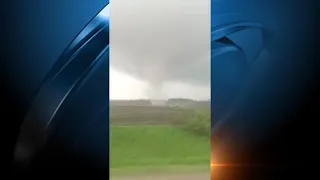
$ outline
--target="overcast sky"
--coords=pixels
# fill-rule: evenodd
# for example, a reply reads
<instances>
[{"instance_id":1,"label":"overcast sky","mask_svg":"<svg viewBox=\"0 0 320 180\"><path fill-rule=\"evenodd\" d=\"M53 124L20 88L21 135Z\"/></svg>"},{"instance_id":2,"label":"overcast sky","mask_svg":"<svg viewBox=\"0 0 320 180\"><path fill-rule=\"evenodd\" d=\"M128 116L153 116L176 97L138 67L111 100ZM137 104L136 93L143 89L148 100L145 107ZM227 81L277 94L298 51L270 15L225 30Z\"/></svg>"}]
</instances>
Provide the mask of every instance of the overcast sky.
<instances>
[{"instance_id":1,"label":"overcast sky","mask_svg":"<svg viewBox=\"0 0 320 180\"><path fill-rule=\"evenodd\" d=\"M177 98L210 99L210 0L117 0L111 0L110 7L110 99L132 99L147 98L158 99Z\"/></svg>"}]
</instances>

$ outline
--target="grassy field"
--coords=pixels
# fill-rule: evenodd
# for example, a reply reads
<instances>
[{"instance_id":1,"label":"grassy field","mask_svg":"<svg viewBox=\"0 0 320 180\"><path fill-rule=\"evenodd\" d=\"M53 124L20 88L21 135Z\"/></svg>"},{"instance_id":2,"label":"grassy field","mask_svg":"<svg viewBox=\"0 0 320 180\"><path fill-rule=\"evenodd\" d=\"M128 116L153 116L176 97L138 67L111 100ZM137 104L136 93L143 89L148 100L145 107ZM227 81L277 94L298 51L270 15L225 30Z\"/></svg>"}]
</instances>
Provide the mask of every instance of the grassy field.
<instances>
[{"instance_id":1,"label":"grassy field","mask_svg":"<svg viewBox=\"0 0 320 180\"><path fill-rule=\"evenodd\" d=\"M152 169L157 170L169 168L172 169L201 169L209 167L210 159L210 112L200 112L195 109L186 109L169 107L137 106L110 106L110 119L111 123L110 132L110 163L111 173L117 171L129 171L133 169L139 169L139 171L148 170Z\"/></svg>"},{"instance_id":2,"label":"grassy field","mask_svg":"<svg viewBox=\"0 0 320 180\"><path fill-rule=\"evenodd\" d=\"M202 165L209 164L210 145L208 139L209 138L193 135L193 134L174 127L166 126L142 126L132 127L111 127L111 167L116 168L143 166L159 166L182 165Z\"/></svg>"}]
</instances>

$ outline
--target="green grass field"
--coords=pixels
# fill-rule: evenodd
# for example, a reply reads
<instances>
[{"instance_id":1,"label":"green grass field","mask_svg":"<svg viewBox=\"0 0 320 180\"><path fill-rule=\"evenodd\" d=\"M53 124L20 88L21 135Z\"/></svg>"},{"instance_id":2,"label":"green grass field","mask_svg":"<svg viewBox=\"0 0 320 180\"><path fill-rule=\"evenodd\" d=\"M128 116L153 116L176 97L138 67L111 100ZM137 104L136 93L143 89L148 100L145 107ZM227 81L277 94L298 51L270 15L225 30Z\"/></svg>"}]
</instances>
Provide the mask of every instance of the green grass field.
<instances>
[{"instance_id":1,"label":"green grass field","mask_svg":"<svg viewBox=\"0 0 320 180\"><path fill-rule=\"evenodd\" d=\"M129 127L111 127L111 149L110 156L111 154L110 167L115 168L154 166L187 165L208 165L210 157L210 144L208 138L201 136L196 136L193 134L177 128L168 126L141 126L133 127L127 126Z\"/></svg>"},{"instance_id":2,"label":"green grass field","mask_svg":"<svg viewBox=\"0 0 320 180\"><path fill-rule=\"evenodd\" d=\"M208 122L208 119L203 120L206 116L200 116L195 114L196 111L192 109L186 109L162 107L120 107L115 106L110 108L111 125L110 130L110 168L114 170L147 169L164 169L170 167L183 167L187 168L194 167L209 167L210 159L210 136L202 133L198 133L199 131L203 132L202 128L208 128L209 133L210 123L205 124L204 121Z\"/></svg>"}]
</instances>

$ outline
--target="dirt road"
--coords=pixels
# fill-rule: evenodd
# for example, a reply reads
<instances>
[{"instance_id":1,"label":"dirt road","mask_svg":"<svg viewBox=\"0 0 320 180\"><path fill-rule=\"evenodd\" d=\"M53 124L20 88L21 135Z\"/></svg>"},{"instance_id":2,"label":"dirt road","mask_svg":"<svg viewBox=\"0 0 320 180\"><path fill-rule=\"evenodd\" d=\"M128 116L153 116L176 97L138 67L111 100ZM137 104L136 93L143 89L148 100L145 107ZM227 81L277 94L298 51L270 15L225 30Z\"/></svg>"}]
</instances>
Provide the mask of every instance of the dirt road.
<instances>
[{"instance_id":1,"label":"dirt road","mask_svg":"<svg viewBox=\"0 0 320 180\"><path fill-rule=\"evenodd\" d=\"M119 176L111 177L111 180L209 180L210 178L210 172L202 172L194 173L188 172L190 173L163 173L155 174L139 175L135 175Z\"/></svg>"}]
</instances>

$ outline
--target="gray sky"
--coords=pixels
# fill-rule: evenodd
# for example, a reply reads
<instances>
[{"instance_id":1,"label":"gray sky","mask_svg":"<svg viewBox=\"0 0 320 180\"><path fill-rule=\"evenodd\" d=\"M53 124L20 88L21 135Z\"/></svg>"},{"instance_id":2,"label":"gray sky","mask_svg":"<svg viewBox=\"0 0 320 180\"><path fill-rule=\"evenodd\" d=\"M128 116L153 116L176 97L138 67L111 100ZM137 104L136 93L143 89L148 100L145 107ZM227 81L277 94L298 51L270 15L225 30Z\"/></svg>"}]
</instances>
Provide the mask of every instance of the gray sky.
<instances>
[{"instance_id":1,"label":"gray sky","mask_svg":"<svg viewBox=\"0 0 320 180\"><path fill-rule=\"evenodd\" d=\"M210 93L210 0L117 0L111 0L110 5L110 64L111 68L110 77L110 99L133 99L146 98L163 99L175 97L180 97L196 99L210 99Z\"/></svg>"}]
</instances>

